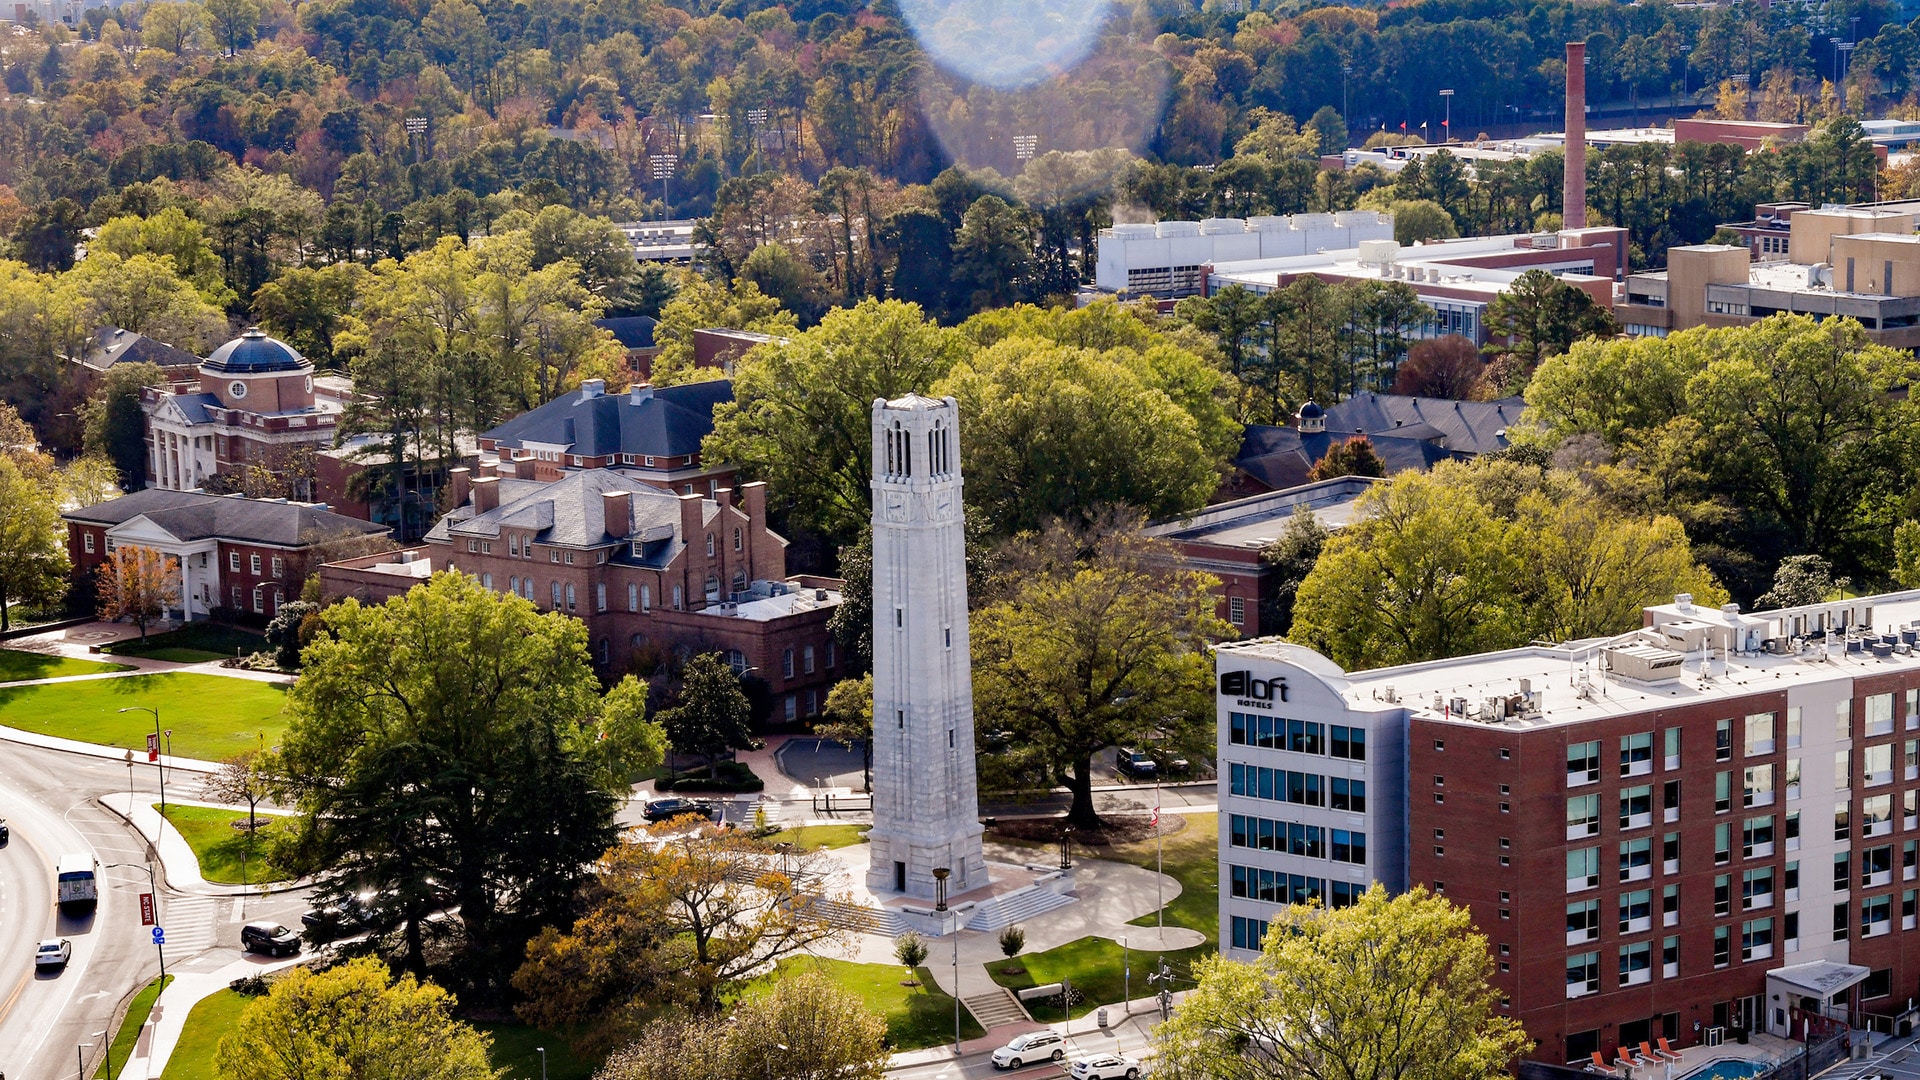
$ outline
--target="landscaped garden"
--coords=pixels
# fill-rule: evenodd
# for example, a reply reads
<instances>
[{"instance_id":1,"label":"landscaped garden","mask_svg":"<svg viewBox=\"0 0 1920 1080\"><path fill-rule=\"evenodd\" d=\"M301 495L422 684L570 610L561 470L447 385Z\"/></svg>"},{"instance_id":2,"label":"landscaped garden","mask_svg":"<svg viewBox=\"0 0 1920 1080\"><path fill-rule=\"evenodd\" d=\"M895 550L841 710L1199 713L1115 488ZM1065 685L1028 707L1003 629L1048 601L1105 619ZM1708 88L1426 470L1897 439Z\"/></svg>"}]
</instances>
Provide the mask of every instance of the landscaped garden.
<instances>
[{"instance_id":1,"label":"landscaped garden","mask_svg":"<svg viewBox=\"0 0 1920 1080\"><path fill-rule=\"evenodd\" d=\"M866 1007L885 1020L890 1048L900 1051L952 1044L954 1033L954 999L936 985L926 967L916 968L917 987L904 986L905 971L900 965L867 964L810 956L788 958L780 962L772 979L784 978L800 971L816 970L833 980L840 988L858 997ZM963 1039L977 1038L985 1033L969 1011L961 1009ZM771 979L748 992L762 992Z\"/></svg>"},{"instance_id":2,"label":"landscaped garden","mask_svg":"<svg viewBox=\"0 0 1920 1080\"><path fill-rule=\"evenodd\" d=\"M260 814L263 823L250 834L235 825L247 817L247 812L174 803L166 805L165 816L193 849L203 880L220 884L259 884L284 881L293 875L270 862L264 855L271 849L273 838L292 828L292 818Z\"/></svg>"},{"instance_id":3,"label":"landscaped garden","mask_svg":"<svg viewBox=\"0 0 1920 1080\"><path fill-rule=\"evenodd\" d=\"M181 757L217 761L244 750L277 744L285 728L285 686L253 680L194 673L172 672L114 678L0 688L0 725L47 735L143 751L155 725L149 712L118 712L124 708L157 709L161 727L172 731L170 753Z\"/></svg>"},{"instance_id":4,"label":"landscaped garden","mask_svg":"<svg viewBox=\"0 0 1920 1080\"><path fill-rule=\"evenodd\" d=\"M133 656L183 663L198 663L222 660L263 650L267 647L263 635L220 624L202 622L189 624L172 631L113 643L104 647L103 651L114 655Z\"/></svg>"},{"instance_id":5,"label":"landscaped garden","mask_svg":"<svg viewBox=\"0 0 1920 1080\"><path fill-rule=\"evenodd\" d=\"M864 825L843 824L802 826L784 829L766 836L766 842L777 844L782 843L792 844L796 849L807 850L823 847L838 848L866 842L866 833L872 826Z\"/></svg>"},{"instance_id":6,"label":"landscaped garden","mask_svg":"<svg viewBox=\"0 0 1920 1080\"><path fill-rule=\"evenodd\" d=\"M128 665L103 663L12 649L0 649L0 683L131 670Z\"/></svg>"}]
</instances>

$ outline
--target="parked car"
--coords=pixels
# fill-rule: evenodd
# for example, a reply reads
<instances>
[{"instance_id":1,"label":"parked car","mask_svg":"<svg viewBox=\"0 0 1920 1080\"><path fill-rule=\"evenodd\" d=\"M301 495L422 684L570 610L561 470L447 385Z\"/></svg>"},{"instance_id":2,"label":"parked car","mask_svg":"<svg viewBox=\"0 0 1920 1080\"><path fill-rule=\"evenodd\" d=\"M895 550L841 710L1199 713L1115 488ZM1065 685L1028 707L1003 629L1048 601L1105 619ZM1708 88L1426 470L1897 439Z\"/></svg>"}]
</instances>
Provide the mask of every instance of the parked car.
<instances>
[{"instance_id":1,"label":"parked car","mask_svg":"<svg viewBox=\"0 0 1920 1080\"><path fill-rule=\"evenodd\" d=\"M715 808L709 803L677 797L668 797L648 801L643 807L642 818L649 823L657 823L689 814L699 814L709 818L713 817Z\"/></svg>"},{"instance_id":2,"label":"parked car","mask_svg":"<svg viewBox=\"0 0 1920 1080\"><path fill-rule=\"evenodd\" d=\"M298 954L302 945L299 936L285 926L271 922L255 922L244 925L241 932L241 942L244 953L263 953L276 957Z\"/></svg>"},{"instance_id":3,"label":"parked car","mask_svg":"<svg viewBox=\"0 0 1920 1080\"><path fill-rule=\"evenodd\" d=\"M4 845L10 841L10 830L6 819L0 817L0 845Z\"/></svg>"},{"instance_id":4,"label":"parked car","mask_svg":"<svg viewBox=\"0 0 1920 1080\"><path fill-rule=\"evenodd\" d=\"M1069 1069L1069 1076L1076 1080L1137 1080L1142 1071L1139 1061L1116 1054L1105 1054L1076 1060Z\"/></svg>"},{"instance_id":5,"label":"parked car","mask_svg":"<svg viewBox=\"0 0 1920 1080\"><path fill-rule=\"evenodd\" d=\"M1058 1032L1048 1028L1016 1036L1007 1045L993 1051L991 1060L994 1066L1001 1069L1017 1069L1028 1063L1049 1060L1057 1062L1063 1060L1066 1052L1064 1037Z\"/></svg>"},{"instance_id":6,"label":"parked car","mask_svg":"<svg viewBox=\"0 0 1920 1080\"><path fill-rule=\"evenodd\" d=\"M34 960L36 968L54 967L63 968L69 963L71 956L71 943L67 938L40 941L38 945Z\"/></svg>"},{"instance_id":7,"label":"parked car","mask_svg":"<svg viewBox=\"0 0 1920 1080\"><path fill-rule=\"evenodd\" d=\"M314 908L302 913L300 920L310 939L317 942L352 933L372 926L376 918L372 903L374 894L370 891L346 895L338 903Z\"/></svg>"},{"instance_id":8,"label":"parked car","mask_svg":"<svg viewBox=\"0 0 1920 1080\"><path fill-rule=\"evenodd\" d=\"M1117 751L1117 767L1119 771L1134 779L1152 779L1159 773L1158 764L1149 754L1133 748L1123 747Z\"/></svg>"}]
</instances>

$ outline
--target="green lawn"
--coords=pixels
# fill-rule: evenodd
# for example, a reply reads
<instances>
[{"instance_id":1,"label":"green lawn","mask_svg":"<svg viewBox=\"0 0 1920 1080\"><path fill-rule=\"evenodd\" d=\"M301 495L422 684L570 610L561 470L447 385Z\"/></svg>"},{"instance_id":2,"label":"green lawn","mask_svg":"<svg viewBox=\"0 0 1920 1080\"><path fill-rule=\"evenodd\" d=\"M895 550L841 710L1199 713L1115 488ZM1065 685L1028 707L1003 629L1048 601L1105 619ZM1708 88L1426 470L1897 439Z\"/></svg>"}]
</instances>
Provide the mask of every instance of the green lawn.
<instances>
[{"instance_id":1,"label":"green lawn","mask_svg":"<svg viewBox=\"0 0 1920 1080\"><path fill-rule=\"evenodd\" d=\"M770 843L790 843L798 849L836 848L854 845L865 842L870 825L848 825L803 826L785 829L767 836L765 840Z\"/></svg>"},{"instance_id":2,"label":"green lawn","mask_svg":"<svg viewBox=\"0 0 1920 1080\"><path fill-rule=\"evenodd\" d=\"M292 827L291 819L271 815L270 823L256 830L249 851L246 834L230 824L246 817L245 812L208 807L168 804L165 816L187 841L197 857L202 879L219 884L259 884L287 880L290 874L264 860L261 853L271 847L270 838Z\"/></svg>"},{"instance_id":3,"label":"green lawn","mask_svg":"<svg viewBox=\"0 0 1920 1080\"><path fill-rule=\"evenodd\" d=\"M244 750L278 743L284 730L285 687L258 681L194 673L173 672L0 689L0 724L49 735L145 751L146 736L154 730L153 717L145 712L118 713L118 709L133 706L157 709L163 726L172 730L171 753L183 757L217 761Z\"/></svg>"},{"instance_id":4,"label":"green lawn","mask_svg":"<svg viewBox=\"0 0 1920 1080\"><path fill-rule=\"evenodd\" d=\"M1218 814L1209 813L1200 815L1183 815L1186 825L1182 830L1164 840L1164 872L1182 883L1182 894L1166 906L1166 924L1199 930L1206 934L1209 945L1217 945L1219 926L1218 888ZM1102 853L1102 857L1151 868L1156 866L1155 844L1148 841L1129 845L1118 845ZM1150 913L1132 921L1132 925L1153 926L1156 922L1156 914Z\"/></svg>"},{"instance_id":5,"label":"green lawn","mask_svg":"<svg viewBox=\"0 0 1920 1080\"><path fill-rule=\"evenodd\" d=\"M508 1023L475 1023L475 1027L494 1036L489 1062L497 1069L507 1069L504 1080L541 1080L540 1056L536 1047L546 1047L547 1080L589 1080L597 1062L573 1056L565 1040L524 1025Z\"/></svg>"},{"instance_id":6,"label":"green lawn","mask_svg":"<svg viewBox=\"0 0 1920 1080\"><path fill-rule=\"evenodd\" d=\"M162 1080L215 1080L214 1053L221 1038L234 1028L244 1007L254 999L223 989L197 1004L190 1014L181 1038L163 1073ZM589 1080L594 1063L572 1057L563 1040L521 1025L480 1023L474 1026L495 1036L490 1061L495 1068L506 1068L505 1080L540 1080L538 1045L547 1047L547 1080Z\"/></svg>"},{"instance_id":7,"label":"green lawn","mask_svg":"<svg viewBox=\"0 0 1920 1080\"><path fill-rule=\"evenodd\" d=\"M267 648L264 636L235 628L211 623L193 623L173 631L149 635L144 641L137 637L106 646L104 651L119 655L136 656L183 663L197 663L234 657L237 653L250 654Z\"/></svg>"},{"instance_id":8,"label":"green lawn","mask_svg":"<svg viewBox=\"0 0 1920 1080\"><path fill-rule=\"evenodd\" d=\"M130 670L128 665L104 663L9 649L0 649L0 682L7 682L103 673Z\"/></svg>"},{"instance_id":9,"label":"green lawn","mask_svg":"<svg viewBox=\"0 0 1920 1080\"><path fill-rule=\"evenodd\" d=\"M164 986L158 979L150 982L133 998L109 1049L108 1058L96 1072L96 1078L119 1074L123 1071L156 999ZM168 974L165 983L170 984L174 977Z\"/></svg>"},{"instance_id":10,"label":"green lawn","mask_svg":"<svg viewBox=\"0 0 1920 1080\"><path fill-rule=\"evenodd\" d=\"M904 970L900 965L865 964L804 955L780 961L773 980L807 970L820 971L845 990L859 997L866 1006L886 1020L888 1041L896 1052L952 1044L954 1033L954 999L940 990L925 967L917 969L920 987L903 987ZM962 1033L965 1039L979 1038L985 1032L967 1010L961 1009ZM761 981L751 992L765 992L771 979Z\"/></svg>"},{"instance_id":11,"label":"green lawn","mask_svg":"<svg viewBox=\"0 0 1920 1080\"><path fill-rule=\"evenodd\" d=\"M214 1055L220 1039L235 1027L242 1011L253 999L228 990L221 990L195 1005L189 1015L177 1045L164 1069L161 1080L215 1080Z\"/></svg>"}]
</instances>

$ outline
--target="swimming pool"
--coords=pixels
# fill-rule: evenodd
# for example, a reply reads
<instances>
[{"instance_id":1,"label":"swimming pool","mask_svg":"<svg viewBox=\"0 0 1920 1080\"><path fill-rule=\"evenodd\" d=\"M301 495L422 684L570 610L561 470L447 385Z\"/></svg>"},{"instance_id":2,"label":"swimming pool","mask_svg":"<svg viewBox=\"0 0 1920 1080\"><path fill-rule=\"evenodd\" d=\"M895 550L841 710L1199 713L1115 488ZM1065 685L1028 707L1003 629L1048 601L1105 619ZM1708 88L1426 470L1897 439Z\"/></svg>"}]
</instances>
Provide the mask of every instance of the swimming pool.
<instances>
[{"instance_id":1,"label":"swimming pool","mask_svg":"<svg viewBox=\"0 0 1920 1080\"><path fill-rule=\"evenodd\" d=\"M1753 1060L1728 1058L1712 1062L1686 1075L1682 1080L1745 1080L1765 1072L1769 1066L1764 1062Z\"/></svg>"}]
</instances>

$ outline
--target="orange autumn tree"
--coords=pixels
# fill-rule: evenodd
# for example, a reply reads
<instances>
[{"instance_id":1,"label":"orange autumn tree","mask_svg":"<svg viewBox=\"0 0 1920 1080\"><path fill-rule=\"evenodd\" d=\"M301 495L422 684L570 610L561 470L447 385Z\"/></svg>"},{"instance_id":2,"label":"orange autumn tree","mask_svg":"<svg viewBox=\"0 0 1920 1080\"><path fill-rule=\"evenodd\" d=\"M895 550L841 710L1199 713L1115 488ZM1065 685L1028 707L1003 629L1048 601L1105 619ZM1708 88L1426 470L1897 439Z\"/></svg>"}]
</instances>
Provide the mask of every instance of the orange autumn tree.
<instances>
[{"instance_id":1,"label":"orange autumn tree","mask_svg":"<svg viewBox=\"0 0 1920 1080\"><path fill-rule=\"evenodd\" d=\"M180 603L177 577L179 570L178 560L153 549L137 546L121 546L116 549L99 568L96 578L100 616L109 621L128 620L138 628L144 641L149 625L163 618L168 610Z\"/></svg>"}]
</instances>

